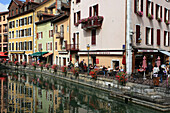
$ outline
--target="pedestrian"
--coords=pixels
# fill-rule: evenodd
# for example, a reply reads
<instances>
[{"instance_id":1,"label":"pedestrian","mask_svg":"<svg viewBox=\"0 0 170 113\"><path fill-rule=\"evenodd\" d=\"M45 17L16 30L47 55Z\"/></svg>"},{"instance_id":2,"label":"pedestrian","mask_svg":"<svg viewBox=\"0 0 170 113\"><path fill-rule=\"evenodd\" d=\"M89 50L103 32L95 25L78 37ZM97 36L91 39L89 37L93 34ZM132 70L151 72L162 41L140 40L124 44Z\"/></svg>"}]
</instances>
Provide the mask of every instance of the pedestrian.
<instances>
[{"instance_id":1,"label":"pedestrian","mask_svg":"<svg viewBox=\"0 0 170 113\"><path fill-rule=\"evenodd\" d=\"M104 65L102 70L104 74L104 76L105 76L107 68L106 68Z\"/></svg>"},{"instance_id":2,"label":"pedestrian","mask_svg":"<svg viewBox=\"0 0 170 113\"><path fill-rule=\"evenodd\" d=\"M148 71L151 79L152 79L152 75L153 67L151 63L149 61L148 67Z\"/></svg>"},{"instance_id":3,"label":"pedestrian","mask_svg":"<svg viewBox=\"0 0 170 113\"><path fill-rule=\"evenodd\" d=\"M160 83L162 83L162 80L163 70L161 66L159 66L158 77L160 77Z\"/></svg>"},{"instance_id":4,"label":"pedestrian","mask_svg":"<svg viewBox=\"0 0 170 113\"><path fill-rule=\"evenodd\" d=\"M159 68L158 68L156 64L155 65L153 69L153 75L154 77L158 77Z\"/></svg>"},{"instance_id":5,"label":"pedestrian","mask_svg":"<svg viewBox=\"0 0 170 113\"><path fill-rule=\"evenodd\" d=\"M75 63L75 67L78 67L79 65L77 60Z\"/></svg>"},{"instance_id":6,"label":"pedestrian","mask_svg":"<svg viewBox=\"0 0 170 113\"><path fill-rule=\"evenodd\" d=\"M122 66L120 66L120 70L119 68L120 72L124 72L124 70Z\"/></svg>"}]
</instances>

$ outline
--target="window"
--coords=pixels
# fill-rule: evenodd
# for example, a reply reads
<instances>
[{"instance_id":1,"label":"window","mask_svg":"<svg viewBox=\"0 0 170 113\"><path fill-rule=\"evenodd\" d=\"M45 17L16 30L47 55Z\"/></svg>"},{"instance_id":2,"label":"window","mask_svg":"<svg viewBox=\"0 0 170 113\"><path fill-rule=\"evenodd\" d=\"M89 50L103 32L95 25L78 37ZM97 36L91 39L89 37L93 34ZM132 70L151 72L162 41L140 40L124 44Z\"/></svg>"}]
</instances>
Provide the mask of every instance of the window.
<instances>
[{"instance_id":1,"label":"window","mask_svg":"<svg viewBox=\"0 0 170 113\"><path fill-rule=\"evenodd\" d=\"M81 12L80 11L76 13L74 13L74 25L76 25L77 26L79 21L81 18Z\"/></svg>"},{"instance_id":2,"label":"window","mask_svg":"<svg viewBox=\"0 0 170 113\"><path fill-rule=\"evenodd\" d=\"M136 25L136 43L141 43L139 42L140 36L140 25Z\"/></svg>"},{"instance_id":3,"label":"window","mask_svg":"<svg viewBox=\"0 0 170 113\"><path fill-rule=\"evenodd\" d=\"M92 38L91 43L92 45L96 45L96 30L92 30Z\"/></svg>"},{"instance_id":4,"label":"window","mask_svg":"<svg viewBox=\"0 0 170 113\"><path fill-rule=\"evenodd\" d=\"M12 31L12 38L14 38L14 31Z\"/></svg>"},{"instance_id":5,"label":"window","mask_svg":"<svg viewBox=\"0 0 170 113\"><path fill-rule=\"evenodd\" d=\"M9 50L11 50L11 43L9 43Z\"/></svg>"},{"instance_id":6,"label":"window","mask_svg":"<svg viewBox=\"0 0 170 113\"><path fill-rule=\"evenodd\" d=\"M29 16L31 17L27 17L29 18L28 23L31 24L32 24L32 16Z\"/></svg>"},{"instance_id":7,"label":"window","mask_svg":"<svg viewBox=\"0 0 170 113\"><path fill-rule=\"evenodd\" d=\"M157 3L156 6L156 19L161 22L162 22L162 6L159 6Z\"/></svg>"},{"instance_id":8,"label":"window","mask_svg":"<svg viewBox=\"0 0 170 113\"><path fill-rule=\"evenodd\" d=\"M153 19L153 2L152 2L148 0L146 0L146 16L151 19Z\"/></svg>"},{"instance_id":9,"label":"window","mask_svg":"<svg viewBox=\"0 0 170 113\"><path fill-rule=\"evenodd\" d=\"M160 29L157 29L157 45L160 46Z\"/></svg>"},{"instance_id":10,"label":"window","mask_svg":"<svg viewBox=\"0 0 170 113\"><path fill-rule=\"evenodd\" d=\"M0 23L1 21L1 15L0 17Z\"/></svg>"},{"instance_id":11,"label":"window","mask_svg":"<svg viewBox=\"0 0 170 113\"><path fill-rule=\"evenodd\" d=\"M55 50L57 50L57 42L55 42Z\"/></svg>"},{"instance_id":12,"label":"window","mask_svg":"<svg viewBox=\"0 0 170 113\"><path fill-rule=\"evenodd\" d=\"M20 37L24 37L24 30L20 30Z\"/></svg>"},{"instance_id":13,"label":"window","mask_svg":"<svg viewBox=\"0 0 170 113\"><path fill-rule=\"evenodd\" d=\"M78 12L77 13L77 21L78 23L81 18L80 15L80 11Z\"/></svg>"},{"instance_id":14,"label":"window","mask_svg":"<svg viewBox=\"0 0 170 113\"><path fill-rule=\"evenodd\" d=\"M22 42L19 42L19 50L21 50L22 44L21 46Z\"/></svg>"},{"instance_id":15,"label":"window","mask_svg":"<svg viewBox=\"0 0 170 113\"><path fill-rule=\"evenodd\" d=\"M39 52L42 48L42 44L38 44L38 50Z\"/></svg>"},{"instance_id":16,"label":"window","mask_svg":"<svg viewBox=\"0 0 170 113\"><path fill-rule=\"evenodd\" d=\"M59 26L55 25L55 33L58 33L58 27Z\"/></svg>"},{"instance_id":17,"label":"window","mask_svg":"<svg viewBox=\"0 0 170 113\"><path fill-rule=\"evenodd\" d=\"M27 42L24 42L24 50L27 50Z\"/></svg>"},{"instance_id":18,"label":"window","mask_svg":"<svg viewBox=\"0 0 170 113\"><path fill-rule=\"evenodd\" d=\"M16 30L16 38L18 38L18 30Z\"/></svg>"},{"instance_id":19,"label":"window","mask_svg":"<svg viewBox=\"0 0 170 113\"><path fill-rule=\"evenodd\" d=\"M170 32L164 31L164 32L164 46L169 46L169 42L170 44L169 40L170 42L169 33Z\"/></svg>"},{"instance_id":20,"label":"window","mask_svg":"<svg viewBox=\"0 0 170 113\"><path fill-rule=\"evenodd\" d=\"M14 29L15 25L15 21L12 22L12 26Z\"/></svg>"},{"instance_id":21,"label":"window","mask_svg":"<svg viewBox=\"0 0 170 113\"><path fill-rule=\"evenodd\" d=\"M53 14L53 9L51 9L50 12L50 14Z\"/></svg>"},{"instance_id":22,"label":"window","mask_svg":"<svg viewBox=\"0 0 170 113\"><path fill-rule=\"evenodd\" d=\"M81 0L76 0L76 3L80 3Z\"/></svg>"},{"instance_id":23,"label":"window","mask_svg":"<svg viewBox=\"0 0 170 113\"><path fill-rule=\"evenodd\" d=\"M25 17L24 20L24 25L27 25L27 17Z\"/></svg>"},{"instance_id":24,"label":"window","mask_svg":"<svg viewBox=\"0 0 170 113\"><path fill-rule=\"evenodd\" d=\"M37 38L39 39L43 38L43 32L39 32L38 34L37 32Z\"/></svg>"},{"instance_id":25,"label":"window","mask_svg":"<svg viewBox=\"0 0 170 113\"><path fill-rule=\"evenodd\" d=\"M5 21L5 14L3 17L3 21Z\"/></svg>"},{"instance_id":26,"label":"window","mask_svg":"<svg viewBox=\"0 0 170 113\"><path fill-rule=\"evenodd\" d=\"M170 10L169 10L166 8L164 8L164 22L167 24L169 24L169 19L170 13L169 15L170 11Z\"/></svg>"},{"instance_id":27,"label":"window","mask_svg":"<svg viewBox=\"0 0 170 113\"><path fill-rule=\"evenodd\" d=\"M20 13L18 12L18 8L16 8L16 14Z\"/></svg>"},{"instance_id":28,"label":"window","mask_svg":"<svg viewBox=\"0 0 170 113\"><path fill-rule=\"evenodd\" d=\"M32 50L32 42L31 40L29 44L30 50Z\"/></svg>"},{"instance_id":29,"label":"window","mask_svg":"<svg viewBox=\"0 0 170 113\"><path fill-rule=\"evenodd\" d=\"M11 32L9 32L9 38L11 38Z\"/></svg>"},{"instance_id":30,"label":"window","mask_svg":"<svg viewBox=\"0 0 170 113\"><path fill-rule=\"evenodd\" d=\"M27 29L24 29L24 35L25 37L29 35L28 34Z\"/></svg>"},{"instance_id":31,"label":"window","mask_svg":"<svg viewBox=\"0 0 170 113\"><path fill-rule=\"evenodd\" d=\"M143 14L143 0L135 0L134 5L134 12L141 15L140 16L144 15Z\"/></svg>"},{"instance_id":32,"label":"window","mask_svg":"<svg viewBox=\"0 0 170 113\"><path fill-rule=\"evenodd\" d=\"M52 37L53 37L53 30L49 30L49 38Z\"/></svg>"},{"instance_id":33,"label":"window","mask_svg":"<svg viewBox=\"0 0 170 113\"><path fill-rule=\"evenodd\" d=\"M14 42L12 42L12 50L14 50Z\"/></svg>"},{"instance_id":34,"label":"window","mask_svg":"<svg viewBox=\"0 0 170 113\"><path fill-rule=\"evenodd\" d=\"M18 42L16 42L16 50L18 50Z\"/></svg>"},{"instance_id":35,"label":"window","mask_svg":"<svg viewBox=\"0 0 170 113\"><path fill-rule=\"evenodd\" d=\"M31 28L29 28L28 31L28 36L31 36Z\"/></svg>"},{"instance_id":36,"label":"window","mask_svg":"<svg viewBox=\"0 0 170 113\"><path fill-rule=\"evenodd\" d=\"M52 42L50 42L50 50L52 50Z\"/></svg>"},{"instance_id":37,"label":"window","mask_svg":"<svg viewBox=\"0 0 170 113\"><path fill-rule=\"evenodd\" d=\"M153 28L146 27L146 45L153 45Z\"/></svg>"},{"instance_id":38,"label":"window","mask_svg":"<svg viewBox=\"0 0 170 113\"><path fill-rule=\"evenodd\" d=\"M24 24L24 19L25 18L19 20L19 26L23 26Z\"/></svg>"},{"instance_id":39,"label":"window","mask_svg":"<svg viewBox=\"0 0 170 113\"><path fill-rule=\"evenodd\" d=\"M16 27L18 27L18 20L16 20Z\"/></svg>"}]
</instances>

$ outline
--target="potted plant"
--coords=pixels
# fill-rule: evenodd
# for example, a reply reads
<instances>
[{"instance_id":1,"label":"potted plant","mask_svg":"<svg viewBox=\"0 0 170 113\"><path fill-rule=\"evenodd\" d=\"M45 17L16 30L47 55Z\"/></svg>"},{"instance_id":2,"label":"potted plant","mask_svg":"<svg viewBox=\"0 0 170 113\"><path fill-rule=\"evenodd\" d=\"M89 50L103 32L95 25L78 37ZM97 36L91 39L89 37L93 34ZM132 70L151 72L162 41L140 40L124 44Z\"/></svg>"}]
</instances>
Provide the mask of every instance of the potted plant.
<instances>
[{"instance_id":1,"label":"potted plant","mask_svg":"<svg viewBox=\"0 0 170 113\"><path fill-rule=\"evenodd\" d=\"M148 18L152 20L153 19L153 15L152 14L148 14Z\"/></svg>"},{"instance_id":2,"label":"potted plant","mask_svg":"<svg viewBox=\"0 0 170 113\"><path fill-rule=\"evenodd\" d=\"M158 23L159 22L162 22L162 18L157 18Z\"/></svg>"},{"instance_id":3,"label":"potted plant","mask_svg":"<svg viewBox=\"0 0 170 113\"><path fill-rule=\"evenodd\" d=\"M93 80L97 80L97 77L98 69L94 69L90 71L89 76L90 74Z\"/></svg>"},{"instance_id":4,"label":"potted plant","mask_svg":"<svg viewBox=\"0 0 170 113\"><path fill-rule=\"evenodd\" d=\"M141 11L137 11L137 14L142 17L143 16L143 12Z\"/></svg>"},{"instance_id":5,"label":"potted plant","mask_svg":"<svg viewBox=\"0 0 170 113\"><path fill-rule=\"evenodd\" d=\"M119 84L123 85L124 87L126 84L127 80L126 73L124 72L118 72L116 76L117 79Z\"/></svg>"},{"instance_id":6,"label":"potted plant","mask_svg":"<svg viewBox=\"0 0 170 113\"><path fill-rule=\"evenodd\" d=\"M168 26L170 22L167 20L165 22Z\"/></svg>"},{"instance_id":7,"label":"potted plant","mask_svg":"<svg viewBox=\"0 0 170 113\"><path fill-rule=\"evenodd\" d=\"M36 69L36 64L37 66L36 62L33 62L32 65L34 68L35 71Z\"/></svg>"},{"instance_id":8,"label":"potted plant","mask_svg":"<svg viewBox=\"0 0 170 113\"><path fill-rule=\"evenodd\" d=\"M68 67L64 66L62 67L61 68L61 69L65 76L67 75L67 68Z\"/></svg>"},{"instance_id":9,"label":"potted plant","mask_svg":"<svg viewBox=\"0 0 170 113\"><path fill-rule=\"evenodd\" d=\"M52 64L52 68L56 74L57 70L57 65L55 63L53 66Z\"/></svg>"},{"instance_id":10,"label":"potted plant","mask_svg":"<svg viewBox=\"0 0 170 113\"><path fill-rule=\"evenodd\" d=\"M41 69L41 73L43 69L43 63L42 61L39 65Z\"/></svg>"},{"instance_id":11,"label":"potted plant","mask_svg":"<svg viewBox=\"0 0 170 113\"><path fill-rule=\"evenodd\" d=\"M76 79L77 79L77 78L79 75L79 68L78 67L74 67L72 70L73 73Z\"/></svg>"},{"instance_id":12,"label":"potted plant","mask_svg":"<svg viewBox=\"0 0 170 113\"><path fill-rule=\"evenodd\" d=\"M45 67L47 68L48 71L49 69L49 65L51 64L48 63L46 65L45 63Z\"/></svg>"}]
</instances>

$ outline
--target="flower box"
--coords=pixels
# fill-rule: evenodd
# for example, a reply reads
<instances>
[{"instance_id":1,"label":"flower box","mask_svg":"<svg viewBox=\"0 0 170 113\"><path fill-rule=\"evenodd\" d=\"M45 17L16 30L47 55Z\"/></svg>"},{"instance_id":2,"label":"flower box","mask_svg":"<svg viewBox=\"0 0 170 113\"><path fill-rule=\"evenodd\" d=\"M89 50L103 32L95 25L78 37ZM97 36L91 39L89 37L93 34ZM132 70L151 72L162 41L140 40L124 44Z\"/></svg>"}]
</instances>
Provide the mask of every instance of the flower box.
<instances>
[{"instance_id":1,"label":"flower box","mask_svg":"<svg viewBox=\"0 0 170 113\"><path fill-rule=\"evenodd\" d=\"M137 11L137 14L142 17L143 16L143 12L141 11Z\"/></svg>"},{"instance_id":2,"label":"flower box","mask_svg":"<svg viewBox=\"0 0 170 113\"><path fill-rule=\"evenodd\" d=\"M148 14L148 18L151 20L154 18L152 14Z\"/></svg>"},{"instance_id":3,"label":"flower box","mask_svg":"<svg viewBox=\"0 0 170 113\"><path fill-rule=\"evenodd\" d=\"M166 20L165 22L168 26L170 23L170 21Z\"/></svg>"},{"instance_id":4,"label":"flower box","mask_svg":"<svg viewBox=\"0 0 170 113\"><path fill-rule=\"evenodd\" d=\"M157 18L158 23L159 22L162 22L162 18Z\"/></svg>"}]
</instances>

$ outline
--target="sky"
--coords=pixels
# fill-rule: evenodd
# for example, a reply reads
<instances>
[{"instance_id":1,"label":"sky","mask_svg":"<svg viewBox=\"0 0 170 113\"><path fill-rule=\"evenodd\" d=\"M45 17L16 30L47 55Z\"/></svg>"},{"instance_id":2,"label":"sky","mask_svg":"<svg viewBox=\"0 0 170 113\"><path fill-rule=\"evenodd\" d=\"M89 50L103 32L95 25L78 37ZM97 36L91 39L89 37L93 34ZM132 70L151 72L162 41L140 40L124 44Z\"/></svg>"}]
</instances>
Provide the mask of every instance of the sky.
<instances>
[{"instance_id":1,"label":"sky","mask_svg":"<svg viewBox=\"0 0 170 113\"><path fill-rule=\"evenodd\" d=\"M7 11L8 6L11 0L0 0L0 12L5 11ZM24 0L19 0L22 1L26 1Z\"/></svg>"}]
</instances>

